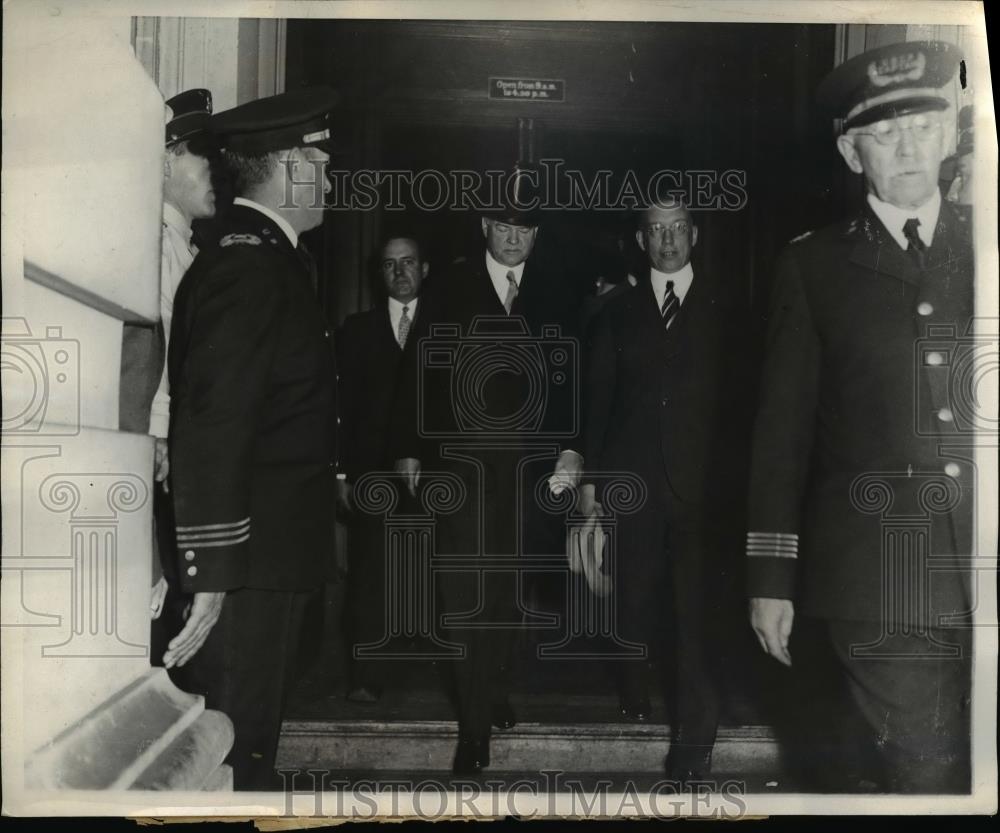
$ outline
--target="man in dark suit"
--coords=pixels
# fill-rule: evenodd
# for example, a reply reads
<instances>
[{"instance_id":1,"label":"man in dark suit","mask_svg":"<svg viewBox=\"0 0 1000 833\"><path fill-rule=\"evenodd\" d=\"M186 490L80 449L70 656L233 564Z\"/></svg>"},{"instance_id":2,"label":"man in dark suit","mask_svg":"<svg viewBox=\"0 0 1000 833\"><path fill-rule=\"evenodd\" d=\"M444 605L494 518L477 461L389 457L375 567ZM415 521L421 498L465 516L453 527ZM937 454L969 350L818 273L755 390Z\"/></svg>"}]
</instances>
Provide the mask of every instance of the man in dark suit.
<instances>
[{"instance_id":1,"label":"man in dark suit","mask_svg":"<svg viewBox=\"0 0 1000 833\"><path fill-rule=\"evenodd\" d=\"M719 697L712 667L718 649L709 638L719 604L723 559L718 532L727 507L721 501L738 468L734 459L725 453L733 433L724 420L731 415L739 337L730 282L692 267L691 254L698 241L698 229L684 204L668 200L642 211L636 237L649 262L636 287L608 303L593 323L588 340L585 393L585 471L580 510L590 515L601 500L596 486L601 472L628 472L640 475L647 488L642 509L618 518L616 592L621 613L619 634L625 639L674 657L667 675L673 682L672 739L667 765L669 777L686 780L708 775L718 719ZM644 720L650 713L648 665L632 659L617 665L622 714Z\"/></svg>"},{"instance_id":2,"label":"man in dark suit","mask_svg":"<svg viewBox=\"0 0 1000 833\"><path fill-rule=\"evenodd\" d=\"M558 551L565 546L561 519L538 508L534 488L548 476L554 492L575 486L582 465L576 449L575 339L579 322L580 293L555 261L535 253L538 213L523 210L523 195L502 209L482 218L481 226L486 245L480 256L459 265L432 288L437 302L436 329L428 351L456 357L448 374L429 367L408 375L399 413L409 429L397 431L397 469L415 489L421 469L452 472L462 479L468 495L461 511L441 517L438 554L521 556ZM495 571L442 572L439 590L444 614L467 619L442 634L462 646L465 655L453 664L460 735L453 768L459 774L477 773L488 764L491 726L512 727L516 719L508 702L508 675L513 643L525 611L519 603L524 581L516 568ZM426 409L418 420L417 399L421 398Z\"/></svg>"},{"instance_id":3,"label":"man in dark suit","mask_svg":"<svg viewBox=\"0 0 1000 833\"><path fill-rule=\"evenodd\" d=\"M218 115L212 127L224 139L226 161L235 175L237 196L218 245L201 250L182 282L176 297L169 355L171 400L170 469L176 521L178 571L182 591L192 595L186 625L169 643L163 662L168 669L190 663L195 690L204 691L207 707L224 711L234 722L235 741L229 757L237 790L275 787L273 769L285 692L307 596L322 586L325 554L331 545L336 466L336 396L332 338L310 281L310 267L297 243L299 234L322 223L330 111L337 100L334 91L317 87L250 102Z\"/></svg>"},{"instance_id":4,"label":"man in dark suit","mask_svg":"<svg viewBox=\"0 0 1000 833\"><path fill-rule=\"evenodd\" d=\"M366 473L392 471L394 459L390 451L389 434L400 371L407 365L404 357L415 351L419 339L426 335L433 313L420 295L429 267L419 240L413 234L397 234L384 239L376 266L385 296L374 308L347 317L337 335L340 376L342 470L341 505L351 511L353 485ZM386 624L384 526L382 517L352 510L349 547L348 627L350 646L377 643L388 631ZM385 681L385 662L352 655L352 675L347 699L357 702L377 702Z\"/></svg>"},{"instance_id":5,"label":"man in dark suit","mask_svg":"<svg viewBox=\"0 0 1000 833\"><path fill-rule=\"evenodd\" d=\"M860 211L847 220L793 242L778 260L768 323L767 351L754 437L747 552L751 622L763 649L807 682L812 659L821 651L832 652L844 691L836 702L866 730L851 744L875 753L878 766L864 778L893 791L938 793L969 790L969 638L959 625L971 607L969 575L953 557L972 552L973 433L965 416L976 408L949 391L949 379L970 355L973 306L973 255L968 224L940 195L937 176L954 130L954 114L941 88L951 81L962 56L955 47L938 41L891 44L856 57L834 70L820 86L820 103L843 124L836 145L851 171L863 175L868 195ZM805 734L803 754L835 790L851 787L828 777L847 770L844 760L817 756L824 747ZM804 728L826 730L825 709L802 702Z\"/></svg>"}]
</instances>

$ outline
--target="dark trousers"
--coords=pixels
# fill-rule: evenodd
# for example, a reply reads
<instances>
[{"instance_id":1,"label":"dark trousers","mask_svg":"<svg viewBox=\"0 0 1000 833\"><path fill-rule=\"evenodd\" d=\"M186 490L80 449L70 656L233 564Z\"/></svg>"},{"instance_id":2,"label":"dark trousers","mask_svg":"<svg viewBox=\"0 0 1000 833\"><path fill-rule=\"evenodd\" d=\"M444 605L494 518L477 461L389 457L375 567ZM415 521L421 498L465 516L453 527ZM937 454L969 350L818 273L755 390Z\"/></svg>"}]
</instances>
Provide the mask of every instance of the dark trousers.
<instances>
[{"instance_id":1,"label":"dark trousers","mask_svg":"<svg viewBox=\"0 0 1000 833\"><path fill-rule=\"evenodd\" d=\"M647 657L659 656L663 661L669 684L675 753L687 744L703 752L714 744L720 709L715 663L720 653L716 629L722 618L714 609L721 603L720 556L713 532L698 513L685 506L674 496L664 477L660 483L650 482L646 505L633 515L623 515L618 521L618 555L616 603L619 614L618 634L627 641L647 646ZM614 663L620 692L624 700L648 696L647 662L631 659Z\"/></svg>"},{"instance_id":2,"label":"dark trousers","mask_svg":"<svg viewBox=\"0 0 1000 833\"><path fill-rule=\"evenodd\" d=\"M350 527L348 553L349 565L345 608L346 618L345 625L350 661L352 687L381 688L387 683L390 660L357 654L360 647L378 645L390 632L387 622L385 528L383 517L365 515L354 519Z\"/></svg>"},{"instance_id":3,"label":"dark trousers","mask_svg":"<svg viewBox=\"0 0 1000 833\"><path fill-rule=\"evenodd\" d=\"M221 616L198 653L183 667L171 669L171 678L182 690L205 696L206 707L224 712L234 722L235 744L225 762L233 766L234 788L240 790L260 790L281 789L274 768L284 704L293 672L304 611L312 593L241 588L227 593ZM188 600L174 595L165 616L164 629L177 633L182 625L181 612Z\"/></svg>"},{"instance_id":4,"label":"dark trousers","mask_svg":"<svg viewBox=\"0 0 1000 833\"><path fill-rule=\"evenodd\" d=\"M451 662L460 736L473 738L490 736L493 704L508 698L515 643L522 626L524 612L519 601L524 595L526 577L516 569L440 571L437 586L440 611L446 622L438 631L445 640L460 645L463 655ZM521 491L517 489L519 463L525 458L522 451L467 451L477 463L446 463L443 467L460 475L469 493L461 511L440 517L437 557L453 554L473 555L482 552L488 555L526 556L525 550L531 551L537 519L530 511L532 488L543 465L531 465L520 475ZM477 477L475 470L481 467L482 475Z\"/></svg>"},{"instance_id":5,"label":"dark trousers","mask_svg":"<svg viewBox=\"0 0 1000 833\"><path fill-rule=\"evenodd\" d=\"M790 733L794 769L803 777L805 788L836 791L853 791L862 780L890 792L918 794L967 793L970 788L970 746L971 640L969 631L954 629L932 629L925 635L895 633L882 639L876 656L852 656L852 648L877 642L883 629L881 623L796 618L789 649L792 656L795 698ZM959 645L960 656L953 658L934 657L935 642Z\"/></svg>"}]
</instances>

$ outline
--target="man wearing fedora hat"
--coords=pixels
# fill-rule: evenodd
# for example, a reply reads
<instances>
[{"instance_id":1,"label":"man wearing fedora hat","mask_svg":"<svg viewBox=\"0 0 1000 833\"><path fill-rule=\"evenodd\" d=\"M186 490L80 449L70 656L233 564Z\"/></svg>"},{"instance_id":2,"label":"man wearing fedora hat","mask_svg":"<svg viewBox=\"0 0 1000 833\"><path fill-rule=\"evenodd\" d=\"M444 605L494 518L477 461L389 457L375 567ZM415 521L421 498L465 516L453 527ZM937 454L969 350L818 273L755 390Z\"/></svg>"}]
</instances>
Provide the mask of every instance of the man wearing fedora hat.
<instances>
[{"instance_id":1,"label":"man wearing fedora hat","mask_svg":"<svg viewBox=\"0 0 1000 833\"><path fill-rule=\"evenodd\" d=\"M208 706L225 712L233 721L236 738L228 759L237 789L276 787L273 769L284 696L306 600L322 584L324 559L331 544L336 468L336 395L332 335L315 295L311 265L297 238L323 221L331 111L337 101L332 89L301 89L255 101L216 115L212 123L235 179L236 197L218 244L199 253L177 291L169 355L171 395L170 450L179 582L191 599L185 626L168 644L163 663L169 668L193 664L192 675Z\"/></svg>"},{"instance_id":2,"label":"man wearing fedora hat","mask_svg":"<svg viewBox=\"0 0 1000 833\"><path fill-rule=\"evenodd\" d=\"M425 372L420 366L405 374L394 432L397 468L415 493L422 469L453 472L465 483L466 502L456 513L441 517L438 554L522 556L565 548L565 534L557 515L541 512L534 492L538 483L557 492L577 484L582 458L575 449L573 366L546 378L559 378L537 390L531 387L532 372L518 363L526 355L543 356L542 344L549 338L556 348L577 336L581 295L555 259L544 257L536 250L540 215L529 169L518 167L512 172L504 201L482 216L479 223L485 246L479 255L457 265L432 288L437 314L427 356L440 345L457 357L451 379L465 378L469 385L449 386L447 374ZM443 614L453 621L443 636L461 646L462 658L453 662L459 736L453 768L456 774L474 774L489 764L491 727L510 728L517 721L509 702L509 675L514 643L525 613L521 600L523 577L514 569L442 572L439 589ZM516 416L540 402L540 423L519 422ZM480 372L463 377L465 359L479 364ZM473 419L463 424L459 412L464 409ZM421 436L417 429L420 424L433 430ZM417 414L419 401L427 404L423 415ZM454 442L438 439L447 433Z\"/></svg>"},{"instance_id":3,"label":"man wearing fedora hat","mask_svg":"<svg viewBox=\"0 0 1000 833\"><path fill-rule=\"evenodd\" d=\"M961 792L969 790L969 632L960 626L974 604L969 573L955 557L971 552L974 465L960 447L969 440L949 388L945 356L957 361L973 314L973 255L968 225L940 195L937 175L953 137L955 116L942 89L954 76L962 56L955 47L939 41L891 44L855 57L835 69L821 84L819 101L841 124L836 146L850 170L863 176L867 194L860 211L847 220L794 241L779 258L768 319L767 349L753 442L747 557L751 623L763 649L807 683L818 679L817 657L829 655L837 688L800 695L802 768L824 779L820 786L841 790L852 785L829 777L846 775L897 792ZM924 350L926 338L944 333L944 347ZM855 770L866 752L874 763L869 771ZM847 726L865 727L849 736L844 750L841 736Z\"/></svg>"}]
</instances>

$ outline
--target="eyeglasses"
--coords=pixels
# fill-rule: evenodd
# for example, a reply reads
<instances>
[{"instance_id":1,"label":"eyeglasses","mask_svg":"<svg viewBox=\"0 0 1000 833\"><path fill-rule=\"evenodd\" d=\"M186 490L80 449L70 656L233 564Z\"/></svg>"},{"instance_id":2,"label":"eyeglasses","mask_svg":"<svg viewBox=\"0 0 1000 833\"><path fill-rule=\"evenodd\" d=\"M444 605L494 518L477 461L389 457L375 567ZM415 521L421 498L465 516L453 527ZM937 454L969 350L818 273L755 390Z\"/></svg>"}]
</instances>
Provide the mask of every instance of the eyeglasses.
<instances>
[{"instance_id":1,"label":"eyeglasses","mask_svg":"<svg viewBox=\"0 0 1000 833\"><path fill-rule=\"evenodd\" d=\"M652 237L662 237L665 231L669 229L671 236L680 236L688 234L690 227L689 223L685 221L676 221L669 226L659 223L654 223L646 226L646 233Z\"/></svg>"},{"instance_id":2,"label":"eyeglasses","mask_svg":"<svg viewBox=\"0 0 1000 833\"><path fill-rule=\"evenodd\" d=\"M871 125L871 131L857 131L851 135L863 135L872 136L879 144L889 146L898 144L901 140L903 130L910 130L914 139L918 141L929 139L938 133L942 127L942 121L940 115L933 113L921 113L910 116L878 121ZM908 119L907 123L903 123L903 119Z\"/></svg>"}]
</instances>

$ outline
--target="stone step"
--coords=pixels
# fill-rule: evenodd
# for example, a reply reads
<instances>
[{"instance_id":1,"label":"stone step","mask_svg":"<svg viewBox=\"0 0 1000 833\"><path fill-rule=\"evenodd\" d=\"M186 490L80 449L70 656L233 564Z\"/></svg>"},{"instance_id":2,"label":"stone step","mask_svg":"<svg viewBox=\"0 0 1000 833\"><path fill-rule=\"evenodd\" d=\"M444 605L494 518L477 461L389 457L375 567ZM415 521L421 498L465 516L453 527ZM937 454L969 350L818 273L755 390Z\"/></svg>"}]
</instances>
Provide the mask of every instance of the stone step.
<instances>
[{"instance_id":1,"label":"stone step","mask_svg":"<svg viewBox=\"0 0 1000 833\"><path fill-rule=\"evenodd\" d=\"M457 738L456 723L449 721L405 721L347 720L323 721L285 720L278 751L278 767L304 769L309 767L334 771L450 771ZM558 770L570 772L660 773L669 747L670 728L667 724L621 723L558 724L524 722L509 730L493 732L490 772ZM713 771L764 775L782 772L781 752L770 728L761 726L720 727L713 758Z\"/></svg>"},{"instance_id":2,"label":"stone step","mask_svg":"<svg viewBox=\"0 0 1000 833\"><path fill-rule=\"evenodd\" d=\"M186 693L176 688L163 668L152 668L32 754L26 764L25 782L32 788L55 789L108 789L167 788L175 781L190 789L201 788L190 775L179 773L169 774L171 763L208 778L213 775L227 754L233 739L232 723L221 712L205 710L203 697Z\"/></svg>"},{"instance_id":3,"label":"stone step","mask_svg":"<svg viewBox=\"0 0 1000 833\"><path fill-rule=\"evenodd\" d=\"M232 789L232 768L222 764L234 740L233 724L221 711L205 710L173 740L135 780L130 788L144 790L200 790L215 791Z\"/></svg>"}]
</instances>

